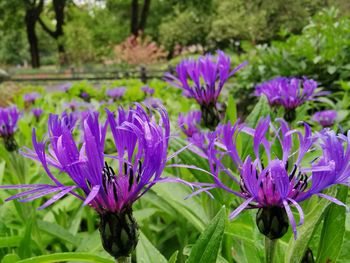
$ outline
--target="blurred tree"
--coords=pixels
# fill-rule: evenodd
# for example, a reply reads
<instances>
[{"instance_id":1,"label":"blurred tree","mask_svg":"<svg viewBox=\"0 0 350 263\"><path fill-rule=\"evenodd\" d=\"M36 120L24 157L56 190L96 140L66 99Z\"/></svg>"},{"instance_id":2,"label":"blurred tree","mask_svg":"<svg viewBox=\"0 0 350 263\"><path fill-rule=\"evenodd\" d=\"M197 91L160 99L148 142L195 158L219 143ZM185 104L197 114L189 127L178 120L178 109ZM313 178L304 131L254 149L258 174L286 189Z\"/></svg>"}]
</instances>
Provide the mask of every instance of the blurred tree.
<instances>
[{"instance_id":1,"label":"blurred tree","mask_svg":"<svg viewBox=\"0 0 350 263\"><path fill-rule=\"evenodd\" d=\"M267 0L262 1L248 0L217 0L215 6L217 6L213 19L211 31L208 38L215 43L213 45L228 44L235 40L249 40L254 44L260 42L266 42L277 38L286 37L292 33L300 33L301 29L307 24L309 18L319 10L326 4L324 0L287 0L283 1ZM284 32L283 36L278 34L282 28Z\"/></svg>"},{"instance_id":2,"label":"blurred tree","mask_svg":"<svg viewBox=\"0 0 350 263\"><path fill-rule=\"evenodd\" d=\"M55 15L55 30L51 30L39 16L39 20L38 18L39 23L47 34L56 40L57 42L59 58L60 65L63 65L67 63L65 53L64 45L62 39L62 38L64 34L63 28L65 21L65 12L64 12L66 4L67 4L67 0L53 0L52 3L53 8Z\"/></svg>"},{"instance_id":3,"label":"blurred tree","mask_svg":"<svg viewBox=\"0 0 350 263\"><path fill-rule=\"evenodd\" d=\"M151 1L152 0L144 0L143 3L141 13L139 11L139 1L137 0L132 0L131 3L131 33L136 36L137 36L139 32L143 32L145 28L150 7Z\"/></svg>"},{"instance_id":4,"label":"blurred tree","mask_svg":"<svg viewBox=\"0 0 350 263\"><path fill-rule=\"evenodd\" d=\"M173 3L171 5L172 12L169 12L168 15L164 15L159 26L159 39L164 46L172 52L175 45L186 46L196 44L200 44L206 47L207 41L207 36L210 31L213 11L215 7L213 4L213 0L189 0L187 1L168 1Z\"/></svg>"},{"instance_id":5,"label":"blurred tree","mask_svg":"<svg viewBox=\"0 0 350 263\"><path fill-rule=\"evenodd\" d=\"M38 40L35 29L36 25L36 24L43 9L44 4L44 0L24 0L25 12L25 25L26 23L27 36L29 44L29 49L31 57L31 64L33 68L39 68L40 66L40 60L38 44Z\"/></svg>"},{"instance_id":6,"label":"blurred tree","mask_svg":"<svg viewBox=\"0 0 350 263\"><path fill-rule=\"evenodd\" d=\"M94 38L93 34L94 30L94 22L95 20L93 16L87 12L86 7L81 6L79 7L74 6L70 7L67 19L68 21L64 26L64 33L65 31L64 40L66 53L69 58L70 63L77 65L82 65L85 63L90 63L95 61L96 55L96 50L94 46ZM108 47L106 43L103 46L104 50Z\"/></svg>"},{"instance_id":7,"label":"blurred tree","mask_svg":"<svg viewBox=\"0 0 350 263\"><path fill-rule=\"evenodd\" d=\"M0 64L17 64L15 65L25 64L25 61L29 59L28 49L28 42L26 38L26 32L24 22L24 8L17 8L22 7L23 1L21 0L13 0L11 1L0 1Z\"/></svg>"}]
</instances>

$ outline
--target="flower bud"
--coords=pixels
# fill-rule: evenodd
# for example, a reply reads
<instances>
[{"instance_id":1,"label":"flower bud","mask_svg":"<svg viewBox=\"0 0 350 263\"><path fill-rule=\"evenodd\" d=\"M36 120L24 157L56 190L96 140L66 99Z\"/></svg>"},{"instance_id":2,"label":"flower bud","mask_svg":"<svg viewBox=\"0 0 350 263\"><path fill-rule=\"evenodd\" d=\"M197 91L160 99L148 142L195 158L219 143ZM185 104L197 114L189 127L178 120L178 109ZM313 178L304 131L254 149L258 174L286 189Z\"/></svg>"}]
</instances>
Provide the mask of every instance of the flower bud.
<instances>
[{"instance_id":1,"label":"flower bud","mask_svg":"<svg viewBox=\"0 0 350 263\"><path fill-rule=\"evenodd\" d=\"M275 206L268 207L264 207L259 209L256 217L256 223L260 232L271 240L281 238L287 231L289 226L288 219L285 209L281 207Z\"/></svg>"},{"instance_id":2,"label":"flower bud","mask_svg":"<svg viewBox=\"0 0 350 263\"><path fill-rule=\"evenodd\" d=\"M12 152L17 150L18 148L18 146L15 139L13 135L5 137L3 137L5 147L8 152Z\"/></svg>"},{"instance_id":3,"label":"flower bud","mask_svg":"<svg viewBox=\"0 0 350 263\"><path fill-rule=\"evenodd\" d=\"M315 262L313 254L311 249L309 248L308 248L305 253L303 258L301 262L304 263L313 263Z\"/></svg>"},{"instance_id":4,"label":"flower bud","mask_svg":"<svg viewBox=\"0 0 350 263\"><path fill-rule=\"evenodd\" d=\"M202 119L203 125L211 130L215 130L215 129L220 121L220 118L219 113L215 105L209 104L211 105L202 105L201 107Z\"/></svg>"},{"instance_id":5,"label":"flower bud","mask_svg":"<svg viewBox=\"0 0 350 263\"><path fill-rule=\"evenodd\" d=\"M103 214L100 214L100 224L99 229L101 236L103 246L106 251L115 258L124 257L128 257L133 251L136 247L138 240L138 227L136 221L133 216L131 209L127 209L122 212L107 212Z\"/></svg>"},{"instance_id":6,"label":"flower bud","mask_svg":"<svg viewBox=\"0 0 350 263\"><path fill-rule=\"evenodd\" d=\"M284 118L286 121L290 123L296 119L296 110L294 109L286 109L285 111Z\"/></svg>"}]
</instances>

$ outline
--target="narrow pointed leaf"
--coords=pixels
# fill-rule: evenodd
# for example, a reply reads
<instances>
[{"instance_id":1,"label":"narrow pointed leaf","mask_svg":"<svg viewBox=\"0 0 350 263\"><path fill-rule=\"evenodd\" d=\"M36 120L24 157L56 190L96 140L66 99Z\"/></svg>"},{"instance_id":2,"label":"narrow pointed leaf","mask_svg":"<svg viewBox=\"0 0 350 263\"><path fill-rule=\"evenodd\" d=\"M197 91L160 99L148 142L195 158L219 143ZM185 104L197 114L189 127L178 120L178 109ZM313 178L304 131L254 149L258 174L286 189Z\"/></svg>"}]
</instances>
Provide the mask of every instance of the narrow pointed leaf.
<instances>
[{"instance_id":1,"label":"narrow pointed leaf","mask_svg":"<svg viewBox=\"0 0 350 263\"><path fill-rule=\"evenodd\" d=\"M225 207L222 207L218 213L200 236L198 240L194 245L191 251L191 253L186 263L214 263L217 261L219 249L220 249L222 239L224 234L225 224L225 215L226 217Z\"/></svg>"}]
</instances>

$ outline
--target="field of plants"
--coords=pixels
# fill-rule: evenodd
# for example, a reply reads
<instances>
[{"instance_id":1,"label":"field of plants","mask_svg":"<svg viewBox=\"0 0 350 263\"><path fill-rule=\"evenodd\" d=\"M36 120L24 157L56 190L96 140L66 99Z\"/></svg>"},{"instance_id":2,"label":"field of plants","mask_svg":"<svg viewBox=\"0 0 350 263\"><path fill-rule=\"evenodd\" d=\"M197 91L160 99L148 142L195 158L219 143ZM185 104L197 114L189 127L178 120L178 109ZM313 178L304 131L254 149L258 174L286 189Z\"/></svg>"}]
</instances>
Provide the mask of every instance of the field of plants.
<instances>
[{"instance_id":1,"label":"field of plants","mask_svg":"<svg viewBox=\"0 0 350 263\"><path fill-rule=\"evenodd\" d=\"M339 16L336 8L330 8L317 13L299 34L264 45L244 45L240 54L229 49L198 55L182 55L168 62L175 70L164 74L163 79L150 79L145 83L133 78L97 82L83 81L52 83L45 85L4 82L0 84L0 263L69 262L208 263L273 263L350 262L350 218L349 214L350 148L350 17Z\"/></svg>"}]
</instances>

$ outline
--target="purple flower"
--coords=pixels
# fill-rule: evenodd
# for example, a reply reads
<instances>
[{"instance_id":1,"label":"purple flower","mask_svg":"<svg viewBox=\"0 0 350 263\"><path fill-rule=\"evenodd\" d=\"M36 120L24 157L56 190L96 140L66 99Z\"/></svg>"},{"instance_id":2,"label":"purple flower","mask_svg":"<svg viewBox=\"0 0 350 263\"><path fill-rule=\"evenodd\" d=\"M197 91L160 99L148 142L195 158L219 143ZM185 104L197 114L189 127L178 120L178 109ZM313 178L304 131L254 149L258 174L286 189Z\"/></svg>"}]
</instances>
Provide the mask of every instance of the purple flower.
<instances>
[{"instance_id":1,"label":"purple flower","mask_svg":"<svg viewBox=\"0 0 350 263\"><path fill-rule=\"evenodd\" d=\"M0 108L0 137L3 138L5 146L8 151L12 151L17 150L17 145L15 140L14 139L14 133L17 128L17 124L20 114L16 106L12 106L10 107L4 108Z\"/></svg>"},{"instance_id":2,"label":"purple flower","mask_svg":"<svg viewBox=\"0 0 350 263\"><path fill-rule=\"evenodd\" d=\"M26 103L30 103L33 104L37 99L41 97L41 95L39 93L35 92L31 93L28 93L24 95L24 100Z\"/></svg>"},{"instance_id":3,"label":"purple flower","mask_svg":"<svg viewBox=\"0 0 350 263\"><path fill-rule=\"evenodd\" d=\"M39 119L43 112L43 109L39 108L34 108L30 111L32 111L32 113L37 120L39 120Z\"/></svg>"},{"instance_id":4,"label":"purple flower","mask_svg":"<svg viewBox=\"0 0 350 263\"><path fill-rule=\"evenodd\" d=\"M287 110L294 110L299 106L310 100L314 100L316 96L319 96L327 94L326 92L315 92L318 86L317 82L311 79L303 78L303 79L291 77L278 77L271 80L265 82L255 87L255 95L260 96L265 95L267 98L271 106L275 106L279 105L283 106Z\"/></svg>"},{"instance_id":5,"label":"purple flower","mask_svg":"<svg viewBox=\"0 0 350 263\"><path fill-rule=\"evenodd\" d=\"M216 60L209 54L203 57L199 57L198 60L188 59L183 60L176 68L177 77L168 73L164 76L168 82L176 87L183 89L185 93L189 95L197 101L201 105L215 105L222 89L227 80L235 74L241 68L247 64L243 63L231 71L231 66L230 57L226 56L223 51L217 51L217 56Z\"/></svg>"},{"instance_id":6,"label":"purple flower","mask_svg":"<svg viewBox=\"0 0 350 263\"><path fill-rule=\"evenodd\" d=\"M119 87L115 88L107 90L106 95L110 97L114 100L122 98L124 96L126 89L125 87Z\"/></svg>"},{"instance_id":7,"label":"purple flower","mask_svg":"<svg viewBox=\"0 0 350 263\"><path fill-rule=\"evenodd\" d=\"M234 69L232 71L231 66L230 57L226 56L222 51L217 51L217 57L215 60L210 54L203 57L199 57L198 60L188 59L182 61L176 68L177 77L168 73L165 76L165 80L174 86L182 89L185 96L194 98L201 107L202 116L205 126L212 129L216 127L219 121L219 113L217 112L216 105L219 96L224 85L228 80L231 77L247 63L243 63Z\"/></svg>"},{"instance_id":8,"label":"purple flower","mask_svg":"<svg viewBox=\"0 0 350 263\"><path fill-rule=\"evenodd\" d=\"M72 83L67 82L69 83L64 83L57 86L58 89L64 92L66 92L72 87Z\"/></svg>"},{"instance_id":9,"label":"purple flower","mask_svg":"<svg viewBox=\"0 0 350 263\"><path fill-rule=\"evenodd\" d=\"M337 116L337 111L333 110L323 110L325 111L320 111L315 113L312 118L313 120L314 121L318 123L323 127L331 127L335 123Z\"/></svg>"},{"instance_id":10,"label":"purple flower","mask_svg":"<svg viewBox=\"0 0 350 263\"><path fill-rule=\"evenodd\" d=\"M290 222L296 239L297 235L296 222L291 210L291 205L296 208L300 216L299 225L303 224L304 218L303 211L299 203L315 195L325 198L339 205L346 205L334 198L322 193L323 190L336 184L342 184L349 185L350 167L350 132L347 137L342 135L338 136L332 131L326 131L313 137L309 125L304 124L304 134L297 130L290 130L285 120L279 119L279 127L277 128L270 124L270 118L260 120L255 130L237 124L233 125L229 124L222 126L220 132L210 134L208 156L211 172L214 178L214 184L208 184L203 191L218 187L242 198L244 202L230 214L230 219L234 218L245 209L258 208L257 219L257 225L261 233L272 239L279 238L285 234ZM242 132L247 133L253 137L253 149L254 155L248 155L244 161L239 156L236 144L237 134ZM311 149L320 145L323 152L318 158L307 167L302 166L302 162ZM226 154L230 157L237 168L240 179L236 177L221 161ZM220 179L223 174L227 175L240 187L240 191L234 190L225 185ZM276 139L281 148L281 153L276 152L273 146ZM298 144L293 145L292 136L298 136ZM271 139L267 139L271 129L274 134ZM343 146L344 141L347 145L346 151ZM221 143L219 148L217 143ZM264 153L260 150L264 148Z\"/></svg>"},{"instance_id":11,"label":"purple flower","mask_svg":"<svg viewBox=\"0 0 350 263\"><path fill-rule=\"evenodd\" d=\"M0 137L4 138L5 137L9 137L13 135L17 127L17 123L20 115L20 113L15 105L10 107L4 108L0 108Z\"/></svg>"},{"instance_id":12,"label":"purple flower","mask_svg":"<svg viewBox=\"0 0 350 263\"><path fill-rule=\"evenodd\" d=\"M65 109L69 109L73 112L77 110L78 108L83 107L88 107L89 105L89 104L85 102L81 102L74 100L71 101L63 104L63 106Z\"/></svg>"},{"instance_id":13,"label":"purple flower","mask_svg":"<svg viewBox=\"0 0 350 263\"><path fill-rule=\"evenodd\" d=\"M51 184L36 184L5 186L0 186L0 188L17 189L28 189L12 196L6 201L16 199L22 202L32 201L50 194L55 194L38 208L43 209L70 193L83 201L83 205L88 205L94 208L101 217L100 229L104 249L116 258L128 256L137 245L137 224L132 215L132 204L144 194L156 183L161 180L161 176L168 159L167 155L170 132L170 124L167 112L161 107L157 109L157 115L148 114L139 104L135 107L125 111L122 107L115 113L107 111L108 119L100 125L98 112L91 113L83 122L83 143L77 143L73 135L71 120L66 113L61 119L58 115L50 115L48 122L48 150L46 150L46 141L37 141L35 128L32 135L34 150L24 149L22 155L40 162L52 182ZM116 148L115 154L104 155L104 146L108 124L111 130ZM61 176L55 176L49 167L53 167L66 174L72 179L70 183L61 180Z\"/></svg>"},{"instance_id":14,"label":"purple flower","mask_svg":"<svg viewBox=\"0 0 350 263\"><path fill-rule=\"evenodd\" d=\"M24 185L14 186L10 188L27 188L31 189L8 199L19 199L23 202L33 200L51 193L58 192L55 196L44 203L39 209L47 207L69 193L84 201L84 205L88 204L101 214L108 212L119 212L129 207L153 185L160 177L165 166L167 153L170 130L168 115L164 109L158 109L161 120L158 122L143 109L139 106L129 111L119 108L116 119L113 113L108 111L108 120L100 126L97 113L91 113L85 120L83 124L84 142L80 149L74 140L71 115L63 114L61 118L51 114L48 121L49 135L49 151L45 151L45 141L37 142L35 128L32 136L34 151L26 149L21 153L25 156L35 160L40 161L48 175L53 182L53 185ZM111 127L117 154L111 157L117 163L107 164L104 154L104 143L108 122ZM64 185L51 172L48 166L52 166L68 174L73 181L73 185ZM85 195L76 194L75 189L81 189ZM27 197L33 194L39 194L34 197Z\"/></svg>"},{"instance_id":15,"label":"purple flower","mask_svg":"<svg viewBox=\"0 0 350 263\"><path fill-rule=\"evenodd\" d=\"M59 124L63 126L67 129L71 131L74 129L78 120L78 117L76 113L72 112L73 113L67 113L65 110L61 115L59 121L60 119Z\"/></svg>"},{"instance_id":16,"label":"purple flower","mask_svg":"<svg viewBox=\"0 0 350 263\"><path fill-rule=\"evenodd\" d=\"M195 134L198 133L200 133L200 129L199 127L201 120L201 112L199 111L191 111L186 115L185 115L181 113L179 114L178 123L180 128L185 135L190 138Z\"/></svg>"},{"instance_id":17,"label":"purple flower","mask_svg":"<svg viewBox=\"0 0 350 263\"><path fill-rule=\"evenodd\" d=\"M154 94L155 90L152 88L148 86L145 86L141 87L141 89L147 96L147 94L152 96Z\"/></svg>"},{"instance_id":18,"label":"purple flower","mask_svg":"<svg viewBox=\"0 0 350 263\"><path fill-rule=\"evenodd\" d=\"M146 107L157 108L162 106L162 101L160 99L151 97L146 98L143 102L144 104L144 105L148 106Z\"/></svg>"}]
</instances>

